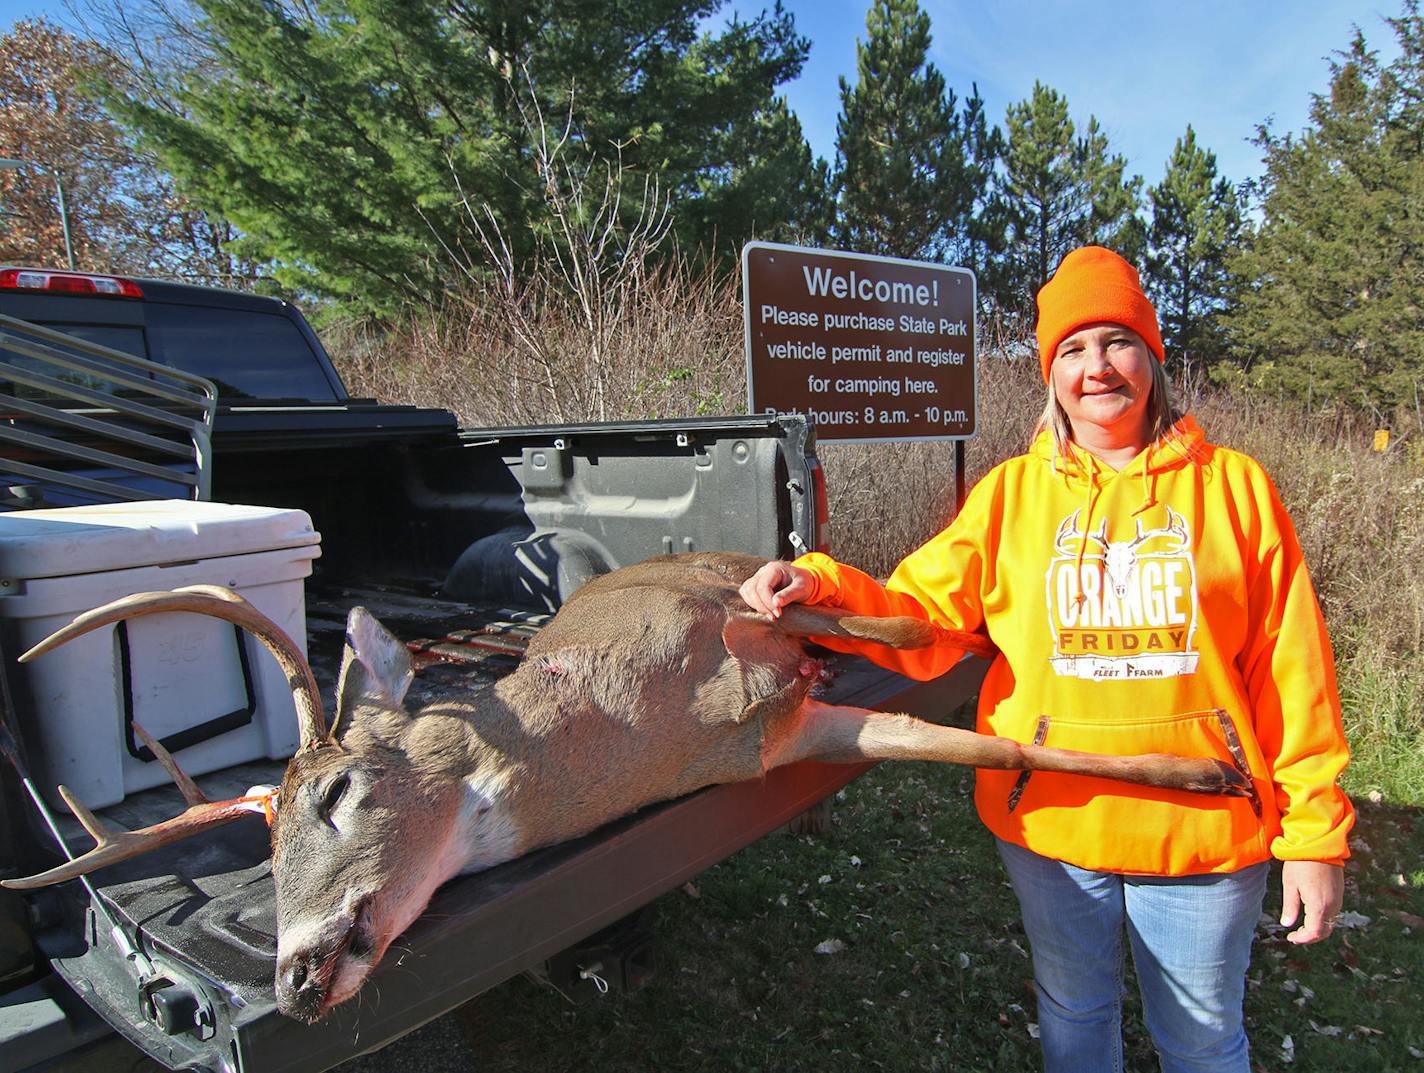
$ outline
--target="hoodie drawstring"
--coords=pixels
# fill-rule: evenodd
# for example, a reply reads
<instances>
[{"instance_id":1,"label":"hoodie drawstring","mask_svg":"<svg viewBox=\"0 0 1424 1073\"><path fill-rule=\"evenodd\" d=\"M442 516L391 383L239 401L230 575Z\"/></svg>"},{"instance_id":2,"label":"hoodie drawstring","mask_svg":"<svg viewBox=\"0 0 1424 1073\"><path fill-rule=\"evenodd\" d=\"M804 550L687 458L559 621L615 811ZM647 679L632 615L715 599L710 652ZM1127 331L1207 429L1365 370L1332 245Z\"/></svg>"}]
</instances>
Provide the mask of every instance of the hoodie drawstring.
<instances>
[{"instance_id":1,"label":"hoodie drawstring","mask_svg":"<svg viewBox=\"0 0 1424 1073\"><path fill-rule=\"evenodd\" d=\"M1081 538L1078 542L1077 559L1075 565L1075 576L1081 579L1086 547L1091 529L1091 523L1095 507L1102 490L1098 482L1098 461L1090 454L1084 453L1087 460L1087 478L1083 513L1084 519L1081 529ZM1100 590L1105 581L1105 556L1100 556L1098 561L1100 574L1099 584ZM1080 611L1086 601L1086 594L1080 582L1076 602Z\"/></svg>"},{"instance_id":2,"label":"hoodie drawstring","mask_svg":"<svg viewBox=\"0 0 1424 1073\"><path fill-rule=\"evenodd\" d=\"M1145 511L1157 505L1156 491L1158 476L1158 471L1150 466L1150 457L1145 459L1141 475L1143 488L1143 502L1133 510L1131 516L1135 517Z\"/></svg>"}]
</instances>

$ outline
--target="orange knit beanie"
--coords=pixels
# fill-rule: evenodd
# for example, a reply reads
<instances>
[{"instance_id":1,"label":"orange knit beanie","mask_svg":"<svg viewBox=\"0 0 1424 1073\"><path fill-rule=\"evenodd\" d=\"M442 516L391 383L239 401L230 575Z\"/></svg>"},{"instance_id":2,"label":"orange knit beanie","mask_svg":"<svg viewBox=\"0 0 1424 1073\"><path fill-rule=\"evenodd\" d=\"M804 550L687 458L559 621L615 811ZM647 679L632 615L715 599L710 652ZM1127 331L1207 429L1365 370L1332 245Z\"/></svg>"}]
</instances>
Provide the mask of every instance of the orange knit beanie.
<instances>
[{"instance_id":1,"label":"orange knit beanie","mask_svg":"<svg viewBox=\"0 0 1424 1073\"><path fill-rule=\"evenodd\" d=\"M1046 382L1058 344L1083 325L1100 322L1121 324L1135 331L1145 342L1159 361L1164 361L1164 350L1155 309L1142 290L1139 275L1135 268L1115 252L1099 246L1085 246L1072 251L1063 259L1054 275L1037 294L1038 317L1036 331L1042 369Z\"/></svg>"}]
</instances>

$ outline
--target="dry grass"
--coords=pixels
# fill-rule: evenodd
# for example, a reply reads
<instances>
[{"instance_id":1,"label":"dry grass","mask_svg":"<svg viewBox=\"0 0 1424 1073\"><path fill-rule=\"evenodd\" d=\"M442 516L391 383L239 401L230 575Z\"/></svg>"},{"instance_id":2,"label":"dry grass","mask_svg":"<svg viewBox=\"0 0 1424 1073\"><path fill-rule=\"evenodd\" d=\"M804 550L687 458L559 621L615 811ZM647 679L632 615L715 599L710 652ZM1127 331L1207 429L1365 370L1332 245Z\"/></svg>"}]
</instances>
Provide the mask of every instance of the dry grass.
<instances>
[{"instance_id":1,"label":"dry grass","mask_svg":"<svg viewBox=\"0 0 1424 1073\"><path fill-rule=\"evenodd\" d=\"M675 257L637 277L591 328L578 298L549 278L537 278L527 289L513 296L494 283L468 291L463 301L434 316L412 316L392 331L377 332L339 325L328 335L333 354L352 394L451 409L470 427L745 412L746 401L744 348L739 289L725 279Z\"/></svg>"},{"instance_id":2,"label":"dry grass","mask_svg":"<svg viewBox=\"0 0 1424 1073\"><path fill-rule=\"evenodd\" d=\"M1293 519L1324 610L1334 646L1347 732L1355 755L1345 783L1354 793L1379 792L1392 802L1424 803L1424 565L1424 470L1416 445L1403 436L1385 453L1372 451L1373 424L1344 415L1314 412L1276 402L1214 393L1198 400L1193 408L1213 439L1236 447L1259 459L1272 476Z\"/></svg>"},{"instance_id":3,"label":"dry grass","mask_svg":"<svg viewBox=\"0 0 1424 1073\"><path fill-rule=\"evenodd\" d=\"M381 336L347 330L333 334L333 351L353 393L453 409L472 426L746 412L745 367L739 281L702 272L675 258L654 269L637 273L591 328L577 298L551 280L538 280L518 295L491 286L435 317L413 318L393 332ZM1349 779L1352 790L1382 790L1391 801L1424 802L1424 494L1420 446L1405 436L1383 455L1370 450L1372 428L1337 413L1311 413L1281 402L1218 392L1193 393L1192 408L1212 439L1257 456L1272 475L1297 527L1334 639L1349 732L1357 757ZM945 524L953 509L953 448L949 443L822 445L837 555L879 576ZM979 436L967 449L970 482L1026 445L1043 393L1026 325L996 322L980 329Z\"/></svg>"}]
</instances>

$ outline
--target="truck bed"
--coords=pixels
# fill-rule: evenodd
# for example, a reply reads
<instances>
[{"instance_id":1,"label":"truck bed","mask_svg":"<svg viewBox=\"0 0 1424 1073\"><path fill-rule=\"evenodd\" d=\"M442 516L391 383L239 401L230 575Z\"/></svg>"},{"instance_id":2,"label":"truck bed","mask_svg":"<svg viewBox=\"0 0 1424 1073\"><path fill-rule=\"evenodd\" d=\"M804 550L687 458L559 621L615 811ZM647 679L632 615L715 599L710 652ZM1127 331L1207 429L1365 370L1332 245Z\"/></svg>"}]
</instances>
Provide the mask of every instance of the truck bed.
<instances>
[{"instance_id":1,"label":"truck bed","mask_svg":"<svg viewBox=\"0 0 1424 1073\"><path fill-rule=\"evenodd\" d=\"M445 884L420 920L394 946L356 1000L339 1007L317 1026L304 1026L277 1013L272 987L276 926L267 830L256 816L96 873L91 882L166 986L158 999L175 1023L166 1032L151 1014L133 1016L146 1002L138 971L75 882L58 888L50 904L53 925L39 936L57 971L113 1028L172 1068L272 1072L329 1068L350 1057L374 1049L612 924L796 816L864 771L866 766L805 763L775 770L761 780L708 788L678 800L649 807L584 837ZM548 616L442 600L418 583L374 589L316 588L307 595L308 653L330 711L348 607L362 603L417 652L411 704L488 688L513 667L524 644ZM932 683L916 683L858 660L835 658L827 699L940 719L975 692L985 665L973 659ZM176 790L166 787L138 793L104 813L114 823L131 828L167 819L185 807ZM212 798L237 796L254 784L279 782L283 762L249 763L196 780ZM82 850L89 841L71 820L72 845Z\"/></svg>"}]
</instances>

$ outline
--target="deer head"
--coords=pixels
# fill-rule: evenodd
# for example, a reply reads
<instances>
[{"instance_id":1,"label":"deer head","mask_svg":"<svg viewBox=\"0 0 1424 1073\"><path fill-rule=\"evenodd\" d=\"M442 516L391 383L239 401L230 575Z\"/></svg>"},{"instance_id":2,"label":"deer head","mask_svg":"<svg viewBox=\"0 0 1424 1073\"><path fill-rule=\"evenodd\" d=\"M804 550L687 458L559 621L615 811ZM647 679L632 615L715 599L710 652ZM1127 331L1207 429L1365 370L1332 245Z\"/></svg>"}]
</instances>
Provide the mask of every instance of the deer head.
<instances>
[{"instance_id":1,"label":"deer head","mask_svg":"<svg viewBox=\"0 0 1424 1073\"><path fill-rule=\"evenodd\" d=\"M524 850L519 830L503 803L506 778L483 742L464 731L469 709L432 707L412 716L403 705L413 674L407 649L362 607L349 614L333 734L315 748L299 752L287 767L273 830L273 868L278 916L277 999L282 1012L311 1022L356 992L390 945L417 918L438 886L457 874L510 859Z\"/></svg>"},{"instance_id":2,"label":"deer head","mask_svg":"<svg viewBox=\"0 0 1424 1073\"><path fill-rule=\"evenodd\" d=\"M402 706L413 673L407 649L361 607L349 614L334 726L326 728L318 688L299 647L278 627L234 592L215 586L198 586L173 592L136 594L85 614L20 657L29 661L78 636L128 618L173 611L209 614L238 624L256 636L276 656L295 692L301 741L276 794L251 793L230 801L208 802L162 747L136 727L182 789L190 807L178 817L139 831L112 831L62 786L59 793L97 842L93 850L42 875L3 883L11 889L29 889L73 878L246 815L267 812L271 824L278 925L276 997L283 1013L310 1022L356 992L389 946L418 916L438 886L461 871L488 866L524 852L519 832L498 804L501 779L482 773L482 743L450 728L467 711L431 709L416 718Z\"/></svg>"}]
</instances>

